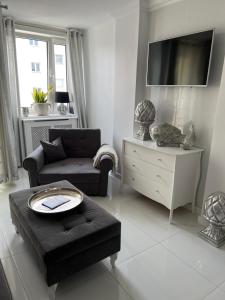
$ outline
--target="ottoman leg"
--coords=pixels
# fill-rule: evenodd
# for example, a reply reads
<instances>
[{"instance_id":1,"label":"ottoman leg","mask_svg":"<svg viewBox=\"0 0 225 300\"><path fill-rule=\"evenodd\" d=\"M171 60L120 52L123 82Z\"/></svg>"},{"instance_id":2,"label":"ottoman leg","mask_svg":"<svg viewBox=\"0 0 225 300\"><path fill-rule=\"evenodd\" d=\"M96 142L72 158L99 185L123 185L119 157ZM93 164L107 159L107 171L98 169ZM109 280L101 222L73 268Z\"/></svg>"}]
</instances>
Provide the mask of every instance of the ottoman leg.
<instances>
[{"instance_id":1,"label":"ottoman leg","mask_svg":"<svg viewBox=\"0 0 225 300\"><path fill-rule=\"evenodd\" d=\"M13 226L15 226L15 230L18 235L19 233L19 231L16 225Z\"/></svg>"},{"instance_id":2,"label":"ottoman leg","mask_svg":"<svg viewBox=\"0 0 225 300\"><path fill-rule=\"evenodd\" d=\"M118 256L118 254L116 253L110 256L110 262L113 269L115 266L115 262Z\"/></svg>"},{"instance_id":3,"label":"ottoman leg","mask_svg":"<svg viewBox=\"0 0 225 300\"><path fill-rule=\"evenodd\" d=\"M49 287L48 288L48 295L50 300L55 300L55 296L58 283L57 285L57 283Z\"/></svg>"}]
</instances>

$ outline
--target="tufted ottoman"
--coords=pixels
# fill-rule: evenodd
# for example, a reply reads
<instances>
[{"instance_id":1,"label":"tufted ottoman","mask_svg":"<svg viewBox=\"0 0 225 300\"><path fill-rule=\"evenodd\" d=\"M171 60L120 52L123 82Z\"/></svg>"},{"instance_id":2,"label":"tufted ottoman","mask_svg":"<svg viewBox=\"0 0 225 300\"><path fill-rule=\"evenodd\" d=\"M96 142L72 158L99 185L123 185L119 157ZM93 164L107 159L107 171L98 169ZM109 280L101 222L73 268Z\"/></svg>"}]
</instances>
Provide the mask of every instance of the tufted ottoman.
<instances>
[{"instance_id":1,"label":"tufted ottoman","mask_svg":"<svg viewBox=\"0 0 225 300\"><path fill-rule=\"evenodd\" d=\"M17 230L31 249L48 286L50 297L54 299L54 293L57 283L61 280L75 272L80 270L109 256L111 257L111 263L113 267L116 259L116 254L120 249L121 223L114 217L101 208L86 196L81 204L72 211L61 214L48 216L34 213L27 205L27 201L30 195L44 188L53 186L64 187L74 187L67 181L61 181L49 185L41 186L16 192L9 195L10 207L12 221L15 225Z\"/></svg>"}]
</instances>

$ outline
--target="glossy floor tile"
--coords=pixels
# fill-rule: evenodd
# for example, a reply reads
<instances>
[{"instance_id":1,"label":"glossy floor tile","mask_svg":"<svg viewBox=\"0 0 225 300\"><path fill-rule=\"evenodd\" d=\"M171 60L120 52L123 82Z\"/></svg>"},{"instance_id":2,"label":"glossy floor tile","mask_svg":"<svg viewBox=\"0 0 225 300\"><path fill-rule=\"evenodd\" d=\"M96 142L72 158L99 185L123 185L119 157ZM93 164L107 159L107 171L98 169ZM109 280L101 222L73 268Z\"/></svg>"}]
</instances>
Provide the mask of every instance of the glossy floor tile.
<instances>
[{"instance_id":1,"label":"glossy floor tile","mask_svg":"<svg viewBox=\"0 0 225 300\"><path fill-rule=\"evenodd\" d=\"M217 285L218 285L225 281L225 246L220 248L216 248L212 246L204 240L199 238L198 232L193 233L193 232L182 231L173 236L167 240L163 242L163 245L172 252L192 267L201 274Z\"/></svg>"},{"instance_id":2,"label":"glossy floor tile","mask_svg":"<svg viewBox=\"0 0 225 300\"><path fill-rule=\"evenodd\" d=\"M147 300L151 299L164 300L184 300L201 299L212 291L213 285L171 253L166 250L162 245L156 245L150 249L122 264L118 266L114 273L123 286L131 295L134 299Z\"/></svg>"},{"instance_id":3,"label":"glossy floor tile","mask_svg":"<svg viewBox=\"0 0 225 300\"><path fill-rule=\"evenodd\" d=\"M107 271L103 274L98 275L78 284L75 280L73 283L73 287L69 290L69 289L65 290L64 287L60 288L57 291L56 296L57 294L57 299L68 300L80 299L85 300L98 300L102 299L109 300L132 300L132 299L117 282Z\"/></svg>"},{"instance_id":4,"label":"glossy floor tile","mask_svg":"<svg viewBox=\"0 0 225 300\"><path fill-rule=\"evenodd\" d=\"M214 248L199 238L197 234L201 227L197 223L197 216L184 209L177 209L174 214L173 224L168 223L169 212L166 208L141 195L125 186L121 189L117 179L116 183L110 177L109 197L93 197L93 200L120 220L122 224L121 250L116 263L116 268L112 269L108 258L90 267L79 272L59 283L56 293L56 300L148 300L193 300L225 300L225 247L218 249ZM15 233L14 227L11 223L8 199L8 193L29 187L26 173L20 169L21 176L20 180L11 185L0 185L0 256L15 300L48 300L47 287L32 255L21 237Z\"/></svg>"},{"instance_id":5,"label":"glossy floor tile","mask_svg":"<svg viewBox=\"0 0 225 300\"><path fill-rule=\"evenodd\" d=\"M14 300L29 300L29 299L22 283L21 278L18 273L15 265L12 258L10 257L2 259L1 259L3 267L5 272L11 292Z\"/></svg>"},{"instance_id":6,"label":"glossy floor tile","mask_svg":"<svg viewBox=\"0 0 225 300\"><path fill-rule=\"evenodd\" d=\"M208 295L203 299L205 300L221 300L225 299L225 292L218 288L217 288L214 290Z\"/></svg>"}]
</instances>

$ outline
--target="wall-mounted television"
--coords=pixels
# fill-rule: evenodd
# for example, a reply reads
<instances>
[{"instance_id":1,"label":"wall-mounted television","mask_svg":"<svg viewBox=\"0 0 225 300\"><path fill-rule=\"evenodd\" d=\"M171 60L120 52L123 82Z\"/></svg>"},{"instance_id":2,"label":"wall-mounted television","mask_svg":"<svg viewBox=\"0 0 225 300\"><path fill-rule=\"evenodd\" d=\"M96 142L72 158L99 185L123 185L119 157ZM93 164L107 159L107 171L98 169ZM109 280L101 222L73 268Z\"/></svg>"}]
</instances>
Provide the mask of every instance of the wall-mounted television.
<instances>
[{"instance_id":1,"label":"wall-mounted television","mask_svg":"<svg viewBox=\"0 0 225 300\"><path fill-rule=\"evenodd\" d=\"M209 31L200 32L168 39L149 43L148 48L147 75L146 86L207 86L208 81L214 34L214 30L207 30Z\"/></svg>"}]
</instances>

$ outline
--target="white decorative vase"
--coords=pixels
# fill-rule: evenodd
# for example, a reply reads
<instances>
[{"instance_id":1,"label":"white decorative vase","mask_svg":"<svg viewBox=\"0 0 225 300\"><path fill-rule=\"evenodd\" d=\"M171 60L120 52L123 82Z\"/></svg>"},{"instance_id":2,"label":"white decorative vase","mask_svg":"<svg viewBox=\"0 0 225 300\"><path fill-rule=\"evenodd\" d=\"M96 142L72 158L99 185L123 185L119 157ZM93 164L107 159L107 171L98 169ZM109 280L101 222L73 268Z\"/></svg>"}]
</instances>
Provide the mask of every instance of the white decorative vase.
<instances>
[{"instance_id":1,"label":"white decorative vase","mask_svg":"<svg viewBox=\"0 0 225 300\"><path fill-rule=\"evenodd\" d=\"M48 103L33 103L32 106L34 114L40 116L47 116L49 111L49 108L50 104Z\"/></svg>"}]
</instances>

